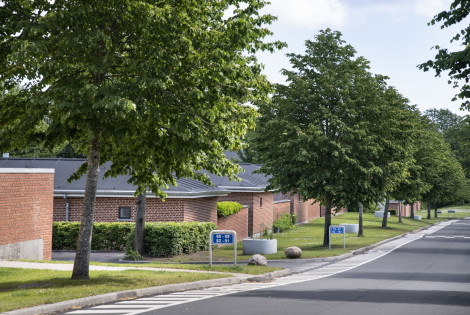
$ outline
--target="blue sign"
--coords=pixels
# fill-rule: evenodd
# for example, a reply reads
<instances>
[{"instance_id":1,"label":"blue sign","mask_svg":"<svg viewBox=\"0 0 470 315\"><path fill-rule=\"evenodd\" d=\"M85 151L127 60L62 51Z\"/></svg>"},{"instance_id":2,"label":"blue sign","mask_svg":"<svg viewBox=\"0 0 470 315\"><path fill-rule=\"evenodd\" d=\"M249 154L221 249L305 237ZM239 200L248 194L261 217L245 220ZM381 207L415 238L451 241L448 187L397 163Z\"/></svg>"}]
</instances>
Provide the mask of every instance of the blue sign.
<instances>
[{"instance_id":1,"label":"blue sign","mask_svg":"<svg viewBox=\"0 0 470 315\"><path fill-rule=\"evenodd\" d=\"M344 234L344 226L330 226L330 233L333 234Z\"/></svg>"},{"instance_id":2,"label":"blue sign","mask_svg":"<svg viewBox=\"0 0 470 315\"><path fill-rule=\"evenodd\" d=\"M448 213L454 213L455 215L456 211L454 210L449 210Z\"/></svg>"},{"instance_id":3,"label":"blue sign","mask_svg":"<svg viewBox=\"0 0 470 315\"><path fill-rule=\"evenodd\" d=\"M212 236L212 244L230 245L234 243L233 236L233 234L225 233L213 233Z\"/></svg>"}]
</instances>

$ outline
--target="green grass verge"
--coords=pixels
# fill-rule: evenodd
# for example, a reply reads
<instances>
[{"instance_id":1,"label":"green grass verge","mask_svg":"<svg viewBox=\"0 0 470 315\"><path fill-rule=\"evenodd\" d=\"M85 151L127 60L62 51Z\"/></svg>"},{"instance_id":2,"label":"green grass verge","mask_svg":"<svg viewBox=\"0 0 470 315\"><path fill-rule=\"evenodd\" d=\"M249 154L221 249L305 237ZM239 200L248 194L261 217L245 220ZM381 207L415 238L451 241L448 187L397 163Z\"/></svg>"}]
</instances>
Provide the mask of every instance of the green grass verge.
<instances>
[{"instance_id":1,"label":"green grass verge","mask_svg":"<svg viewBox=\"0 0 470 315\"><path fill-rule=\"evenodd\" d=\"M160 263L156 262L150 263L141 263L143 264L135 263L131 264L113 263L90 262L90 265L120 267L145 268L163 268L187 270L206 271L249 274L256 275L267 273L278 270L284 269L284 268L264 266L257 266L239 265L235 266L231 265L213 265L211 266L207 264L190 264L168 263ZM32 260L18 260L18 261L43 263L62 264L73 264L73 262L65 261Z\"/></svg>"},{"instance_id":2,"label":"green grass verge","mask_svg":"<svg viewBox=\"0 0 470 315\"><path fill-rule=\"evenodd\" d=\"M359 237L355 234L346 234L346 249L343 249L343 240L341 235L337 235L333 236L331 242L332 246L331 250L322 246L323 240L324 222L324 218L317 219L307 224L297 226L288 231L273 235L278 243L278 249L277 254L265 255L267 259L285 259L284 250L290 246L296 246L302 249L302 258L314 258L334 256L343 254L399 235L419 229L446 219L442 218L423 219L419 221L408 218L402 218L403 223L398 223L398 216L390 216L386 229L381 227L382 218L376 218L372 213L364 213L363 220L364 237ZM341 223L358 223L358 213L351 212L338 215L332 218L332 225L338 225ZM228 260L233 259L233 247L229 246L215 248L213 252L214 259L221 260ZM237 244L237 254L239 260L249 259L251 255L242 255L242 243Z\"/></svg>"},{"instance_id":3,"label":"green grass verge","mask_svg":"<svg viewBox=\"0 0 470 315\"><path fill-rule=\"evenodd\" d=\"M470 204L466 204L462 205L455 205L443 207L438 209L441 213L439 216L445 218L461 218L470 217ZM449 210L453 210L457 213L453 214L453 213L449 214L448 212ZM434 208L431 212L431 216L434 216ZM425 215L427 216L427 210Z\"/></svg>"},{"instance_id":4,"label":"green grass verge","mask_svg":"<svg viewBox=\"0 0 470 315\"><path fill-rule=\"evenodd\" d=\"M91 280L70 280L71 272L67 271L40 270L13 268L0 268L0 313L11 310L46 304L118 291L150 287L176 283L180 283L228 277L232 275L226 274L200 273L158 271L136 270L114 271L90 271Z\"/></svg>"}]
</instances>

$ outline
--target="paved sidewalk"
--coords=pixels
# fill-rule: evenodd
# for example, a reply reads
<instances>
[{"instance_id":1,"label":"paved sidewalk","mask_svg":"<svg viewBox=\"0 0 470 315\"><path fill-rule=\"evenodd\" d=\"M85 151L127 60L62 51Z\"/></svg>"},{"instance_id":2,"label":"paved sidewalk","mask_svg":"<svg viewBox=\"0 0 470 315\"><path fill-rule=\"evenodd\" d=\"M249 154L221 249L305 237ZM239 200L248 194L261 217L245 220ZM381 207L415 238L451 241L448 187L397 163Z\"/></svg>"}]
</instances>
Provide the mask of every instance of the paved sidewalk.
<instances>
[{"instance_id":1,"label":"paved sidewalk","mask_svg":"<svg viewBox=\"0 0 470 315\"><path fill-rule=\"evenodd\" d=\"M233 274L233 277L219 279L198 281L194 282L168 285L156 287L116 292L95 296L71 300L53 304L42 305L24 309L3 313L12 315L43 314L78 307L101 304L117 301L124 298L133 298L179 291L198 289L208 287L221 286L251 281L268 281L272 279L285 276L314 270L333 263L355 256L364 254L375 248L385 244L390 243L386 251L393 250L395 247L392 241L402 238L406 238L410 241L432 233L455 221L450 220L441 222L435 225L413 232L404 234L366 247L340 256L316 259L274 260L269 261L268 266L281 266L287 269L285 269L257 276L244 274ZM33 269L72 270L74 264L56 264L13 261L0 261L0 267L28 268ZM118 267L98 266L90 265L90 270L118 270L134 269L163 270L185 272L199 272L220 273L222 272L188 270L165 268L133 267Z\"/></svg>"}]
</instances>

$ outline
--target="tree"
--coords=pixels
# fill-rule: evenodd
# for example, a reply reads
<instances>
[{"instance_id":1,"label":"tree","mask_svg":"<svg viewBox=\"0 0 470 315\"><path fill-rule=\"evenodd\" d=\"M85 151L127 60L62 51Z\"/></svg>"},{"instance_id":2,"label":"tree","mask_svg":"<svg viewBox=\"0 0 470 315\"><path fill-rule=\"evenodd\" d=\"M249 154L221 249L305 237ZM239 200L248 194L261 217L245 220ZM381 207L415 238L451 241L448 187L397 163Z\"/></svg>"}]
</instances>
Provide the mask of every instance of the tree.
<instances>
[{"instance_id":1,"label":"tree","mask_svg":"<svg viewBox=\"0 0 470 315\"><path fill-rule=\"evenodd\" d=\"M468 59L470 52L470 26L466 26L452 38L450 42L460 42L462 49L457 51L449 51L448 49L437 46L433 47L438 51L433 60L430 60L417 66L424 71L435 70L436 76L440 76L442 72L449 71L448 74L450 78L448 82L455 88L460 88L460 92L452 100L462 99L462 108L470 109L470 102L468 99L470 96L470 86L469 84L470 70ZM464 20L470 12L470 7L468 1L464 0L454 0L451 5L449 11L443 11L436 15L427 25L434 25L442 22L441 29L447 28L457 24Z\"/></svg>"},{"instance_id":2,"label":"tree","mask_svg":"<svg viewBox=\"0 0 470 315\"><path fill-rule=\"evenodd\" d=\"M296 193L301 195L304 200L315 199L325 205L325 224L323 245L328 247L329 241L328 231L331 224L331 212L333 208L352 207L357 208L360 203L369 203L380 198L389 178L384 178L381 166L388 164L381 159L391 159L396 155L388 156L384 148L393 147L395 143L388 145L394 132L391 127L396 120L387 120L395 111L389 102L383 100L384 78L371 75L368 71L368 61L362 57L355 57L355 49L341 40L341 33L327 29L319 33L314 41L306 40L306 51L304 55L288 54L294 71L283 70L283 74L287 76L288 85L277 85L271 102L259 104L260 117L257 126L254 142L255 149L263 165L260 171L273 176L269 179L270 187L284 193Z\"/></svg>"},{"instance_id":3,"label":"tree","mask_svg":"<svg viewBox=\"0 0 470 315\"><path fill-rule=\"evenodd\" d=\"M263 25L272 23L273 16L258 14L267 2L259 0L240 1L236 0L206 1L175 0L163 1L112 1L86 2L40 0L22 2L7 0L0 3L0 82L5 90L0 109L0 124L3 128L0 149L4 151L38 140L48 148L70 141L78 146L77 151L87 156L87 162L74 175L71 180L87 174L85 198L72 279L89 279L89 257L98 171L98 166L111 160L111 168L104 176L130 174L130 182L137 186L137 196L149 188L158 196L164 197L163 188L175 183L174 177L190 177L209 182L208 177L198 172L202 167L215 174L235 176L238 167L225 159L222 150L242 146L245 131L253 126L256 112L245 103L264 101L272 88L264 76L254 54L259 50L272 50L282 47L282 43L264 43L262 38L271 34ZM16 93L11 93L13 87L24 82L24 89ZM231 17L225 17L231 5L235 8ZM45 130L38 128L47 118L48 124Z\"/></svg>"},{"instance_id":4,"label":"tree","mask_svg":"<svg viewBox=\"0 0 470 315\"><path fill-rule=\"evenodd\" d=\"M438 109L432 108L434 109L429 109L424 112L424 116L430 120L437 125L439 132L444 133L449 130L456 128L462 121L463 117L453 113L447 109Z\"/></svg>"},{"instance_id":5,"label":"tree","mask_svg":"<svg viewBox=\"0 0 470 315\"><path fill-rule=\"evenodd\" d=\"M444 203L459 200L465 196L468 189L465 177L462 169L460 165L453 155L448 144L444 140L442 134L439 133L431 121L425 117L420 116L419 123L416 127L417 133L413 143L414 149L414 163L409 169L410 173L409 177L398 186L392 194L397 199L404 200L413 206L413 203L419 200L427 201L430 204Z\"/></svg>"}]
</instances>

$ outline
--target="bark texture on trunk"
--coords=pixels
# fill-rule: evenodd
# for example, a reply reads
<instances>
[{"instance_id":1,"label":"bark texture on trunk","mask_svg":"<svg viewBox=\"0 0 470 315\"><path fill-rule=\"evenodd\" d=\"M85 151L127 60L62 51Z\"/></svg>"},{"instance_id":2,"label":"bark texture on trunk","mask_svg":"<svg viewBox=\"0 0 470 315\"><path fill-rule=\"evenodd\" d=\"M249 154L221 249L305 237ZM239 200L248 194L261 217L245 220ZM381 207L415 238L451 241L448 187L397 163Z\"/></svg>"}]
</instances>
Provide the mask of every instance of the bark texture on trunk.
<instances>
[{"instance_id":1,"label":"bark texture on trunk","mask_svg":"<svg viewBox=\"0 0 470 315\"><path fill-rule=\"evenodd\" d=\"M96 137L90 141L89 148L86 183L84 201L78 239L77 243L77 247L72 276L72 279L86 280L89 279L89 262L92 236L97 186L100 160L100 143L98 137Z\"/></svg>"},{"instance_id":2,"label":"bark texture on trunk","mask_svg":"<svg viewBox=\"0 0 470 315\"><path fill-rule=\"evenodd\" d=\"M328 247L329 245L330 240L329 237L329 229L331 225L331 199L327 197L325 203L325 216L324 235L323 246Z\"/></svg>"},{"instance_id":3,"label":"bark texture on trunk","mask_svg":"<svg viewBox=\"0 0 470 315\"><path fill-rule=\"evenodd\" d=\"M399 201L398 210L399 219L399 223L402 223L402 216L401 205L401 201Z\"/></svg>"},{"instance_id":4,"label":"bark texture on trunk","mask_svg":"<svg viewBox=\"0 0 470 315\"><path fill-rule=\"evenodd\" d=\"M363 236L363 205L361 202L359 205L359 224L358 233L358 237Z\"/></svg>"},{"instance_id":5,"label":"bark texture on trunk","mask_svg":"<svg viewBox=\"0 0 470 315\"><path fill-rule=\"evenodd\" d=\"M387 195L385 202L384 212L383 214L382 227L386 227L387 225L388 216L389 208L389 198Z\"/></svg>"},{"instance_id":6,"label":"bark texture on trunk","mask_svg":"<svg viewBox=\"0 0 470 315\"><path fill-rule=\"evenodd\" d=\"M434 209L435 207L434 213L434 217L437 218L438 216L437 211L438 213L438 209L437 204L434 204Z\"/></svg>"},{"instance_id":7,"label":"bark texture on trunk","mask_svg":"<svg viewBox=\"0 0 470 315\"><path fill-rule=\"evenodd\" d=\"M138 252L140 255L144 255L145 250L144 245L144 239L145 219L146 197L146 192L143 194L139 194L136 199L136 206L135 227L134 250Z\"/></svg>"},{"instance_id":8,"label":"bark texture on trunk","mask_svg":"<svg viewBox=\"0 0 470 315\"><path fill-rule=\"evenodd\" d=\"M427 211L428 209L427 213L428 211L427 215L427 219L431 219L431 206L429 200L427 203Z\"/></svg>"},{"instance_id":9,"label":"bark texture on trunk","mask_svg":"<svg viewBox=\"0 0 470 315\"><path fill-rule=\"evenodd\" d=\"M410 204L411 208L410 217L413 218L414 218L414 203L412 203Z\"/></svg>"}]
</instances>

